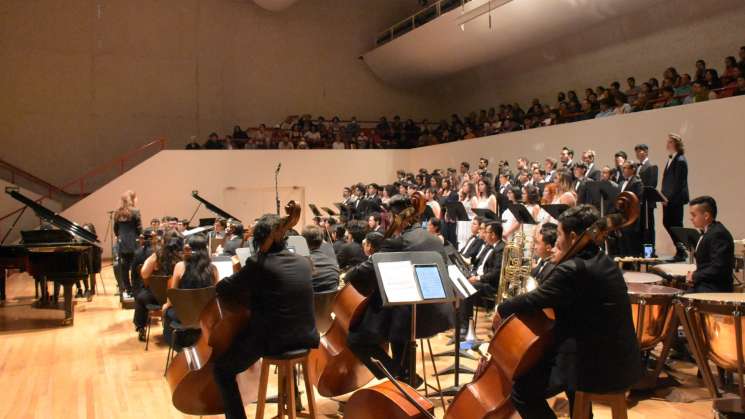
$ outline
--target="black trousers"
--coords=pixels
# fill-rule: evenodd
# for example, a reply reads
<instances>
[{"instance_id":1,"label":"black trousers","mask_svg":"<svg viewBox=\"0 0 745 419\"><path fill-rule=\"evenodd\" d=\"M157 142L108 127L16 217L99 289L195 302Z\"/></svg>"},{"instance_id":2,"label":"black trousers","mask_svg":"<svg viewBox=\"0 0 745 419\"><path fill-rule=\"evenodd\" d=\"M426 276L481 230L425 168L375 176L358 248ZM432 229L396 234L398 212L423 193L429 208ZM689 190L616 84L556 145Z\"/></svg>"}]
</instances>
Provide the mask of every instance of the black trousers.
<instances>
[{"instance_id":1,"label":"black trousers","mask_svg":"<svg viewBox=\"0 0 745 419\"><path fill-rule=\"evenodd\" d=\"M518 412L523 419L545 419L556 418L556 416L546 400L565 390L569 403L570 417L573 409L575 392L567 389L565 382L556 364L556 358L545 360L525 374L514 380L511 396L512 402Z\"/></svg>"},{"instance_id":2,"label":"black trousers","mask_svg":"<svg viewBox=\"0 0 745 419\"><path fill-rule=\"evenodd\" d=\"M119 253L118 258L119 259L118 264L119 271L118 282L118 286L120 293L125 291L131 295L132 290L131 275L131 271L134 258L134 253Z\"/></svg>"},{"instance_id":3,"label":"black trousers","mask_svg":"<svg viewBox=\"0 0 745 419\"><path fill-rule=\"evenodd\" d=\"M654 206L645 203L642 207L641 219L642 237L643 244L652 244L654 250L656 241Z\"/></svg>"},{"instance_id":4,"label":"black trousers","mask_svg":"<svg viewBox=\"0 0 745 419\"><path fill-rule=\"evenodd\" d=\"M350 331L347 340L347 344L351 350L355 355L378 379L382 379L386 377L384 373L372 360L372 358L379 360L394 377L398 377L406 375L408 370L408 343L390 342L392 355L391 357L381 346L385 341L383 337L375 334L357 331Z\"/></svg>"},{"instance_id":5,"label":"black trousers","mask_svg":"<svg viewBox=\"0 0 745 419\"><path fill-rule=\"evenodd\" d=\"M236 344L232 345L225 353L215 359L213 374L224 405L226 419L246 419L246 415L238 384L237 385L236 376L250 367L261 358L261 352L258 347L250 342L238 339Z\"/></svg>"},{"instance_id":6,"label":"black trousers","mask_svg":"<svg viewBox=\"0 0 745 419\"><path fill-rule=\"evenodd\" d=\"M464 300L460 307L461 311L461 326L468 326L468 321L473 318L474 307L476 306L490 309L494 307L494 300L483 298L487 296L494 296L497 290L490 284L479 282L472 284L477 289L477 293Z\"/></svg>"},{"instance_id":7,"label":"black trousers","mask_svg":"<svg viewBox=\"0 0 745 419\"><path fill-rule=\"evenodd\" d=\"M676 248L676 255L685 255L685 246L683 243L677 242L671 232L672 227L683 227L684 208L684 204L669 204L663 207L663 224Z\"/></svg>"},{"instance_id":8,"label":"black trousers","mask_svg":"<svg viewBox=\"0 0 745 419\"><path fill-rule=\"evenodd\" d=\"M144 288L139 291L135 297L135 304L133 322L138 330L147 326L148 314L148 309L145 307L149 304L159 304L155 297L149 289Z\"/></svg>"}]
</instances>

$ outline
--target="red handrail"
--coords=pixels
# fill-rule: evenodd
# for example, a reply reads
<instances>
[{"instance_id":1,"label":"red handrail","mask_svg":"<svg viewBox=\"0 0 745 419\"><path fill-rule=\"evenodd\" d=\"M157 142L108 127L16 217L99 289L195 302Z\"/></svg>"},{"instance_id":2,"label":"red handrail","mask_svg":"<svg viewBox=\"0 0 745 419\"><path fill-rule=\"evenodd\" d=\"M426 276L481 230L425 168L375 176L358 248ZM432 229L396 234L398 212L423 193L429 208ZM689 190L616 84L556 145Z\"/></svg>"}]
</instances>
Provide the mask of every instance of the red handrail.
<instances>
[{"instance_id":1,"label":"red handrail","mask_svg":"<svg viewBox=\"0 0 745 419\"><path fill-rule=\"evenodd\" d=\"M51 188L49 189L47 194L40 197L35 202L40 203L52 197L52 189L60 193L75 196L82 196L88 194L85 190L86 181L94 176L98 175L113 167L118 167L118 174L124 173L125 163L133 156L155 146L159 146L158 151L165 149L166 142L166 138L158 138L150 142L115 158L94 168L83 175L61 187L56 187L50 184ZM79 194L67 192L66 189L75 184L80 184L80 190ZM23 208L19 208L1 217L0 222L18 213ZM23 172L25 177L26 175L36 178L32 175L28 174L20 169L15 168L19 174Z\"/></svg>"},{"instance_id":2,"label":"red handrail","mask_svg":"<svg viewBox=\"0 0 745 419\"><path fill-rule=\"evenodd\" d=\"M71 186L76 184L80 184L80 193L84 194L86 180L104 172L108 169L118 164L120 174L124 173L124 164L129 158L155 145L159 145L159 151L164 149L166 142L165 138L158 138L150 142L126 153L98 166L84 174L78 178L65 184L60 188L64 191Z\"/></svg>"},{"instance_id":3,"label":"red handrail","mask_svg":"<svg viewBox=\"0 0 745 419\"><path fill-rule=\"evenodd\" d=\"M4 160L0 159L0 167L6 169L10 174L10 182L14 184L16 183L16 177L20 177L42 186L48 191L49 197L54 192L67 195L78 196L75 194L71 194L62 190L62 189L44 180L39 178L32 174Z\"/></svg>"}]
</instances>

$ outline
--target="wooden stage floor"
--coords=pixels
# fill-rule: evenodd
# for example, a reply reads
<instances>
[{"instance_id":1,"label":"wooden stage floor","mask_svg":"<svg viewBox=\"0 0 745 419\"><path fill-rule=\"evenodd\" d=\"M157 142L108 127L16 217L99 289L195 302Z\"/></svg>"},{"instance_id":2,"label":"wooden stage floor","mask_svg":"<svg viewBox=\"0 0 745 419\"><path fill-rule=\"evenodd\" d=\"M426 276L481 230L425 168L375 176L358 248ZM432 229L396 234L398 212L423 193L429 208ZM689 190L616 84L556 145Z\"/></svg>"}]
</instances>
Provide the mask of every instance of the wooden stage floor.
<instances>
[{"instance_id":1,"label":"wooden stage floor","mask_svg":"<svg viewBox=\"0 0 745 419\"><path fill-rule=\"evenodd\" d=\"M9 300L0 310L0 418L159 418L188 418L171 406L169 389L163 375L167 347L162 341L160 325L154 325L149 352L144 351L144 343L138 341L132 323L132 310L121 310L118 300L113 294L116 288L112 270L104 267L103 277L108 293L104 296L99 282L99 293L91 303L79 298L76 302L74 326L60 327L61 311L30 308L34 293L33 281L26 274L16 274L9 277L7 291ZM641 398L634 396L629 399L629 418L671 419L676 418L713 418L711 406L691 364L675 363L675 376L683 385L659 390L654 394ZM317 397L319 411L326 417L337 417L338 401ZM551 401L560 416L567 417L566 399L558 397ZM432 340L434 353L447 350L445 336L439 336ZM595 418L610 418L610 411L602 406L595 406ZM452 358L438 358L438 370L452 364ZM453 384L452 374L442 377L443 389ZM270 377L270 394L276 394L276 377ZM266 417L276 415L276 406L269 405ZM249 418L254 416L255 403L246 407ZM444 416L439 402L432 398L437 407L437 418ZM475 361L464 360L465 366L475 367ZM463 376L461 381L469 381L471 376ZM485 330L481 329L479 334L485 338ZM434 378L427 378L434 385Z\"/></svg>"}]
</instances>

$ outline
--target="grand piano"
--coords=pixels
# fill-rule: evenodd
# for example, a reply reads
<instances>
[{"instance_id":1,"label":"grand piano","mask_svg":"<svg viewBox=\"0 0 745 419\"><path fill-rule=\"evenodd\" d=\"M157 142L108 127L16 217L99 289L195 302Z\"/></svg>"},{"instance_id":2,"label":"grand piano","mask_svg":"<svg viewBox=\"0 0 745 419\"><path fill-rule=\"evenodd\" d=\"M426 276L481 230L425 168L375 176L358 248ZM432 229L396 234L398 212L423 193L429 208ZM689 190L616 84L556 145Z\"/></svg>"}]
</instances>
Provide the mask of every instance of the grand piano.
<instances>
[{"instance_id":1,"label":"grand piano","mask_svg":"<svg viewBox=\"0 0 745 419\"><path fill-rule=\"evenodd\" d=\"M63 324L72 324L74 315L72 286L79 281L88 281L91 294L95 294L95 274L100 272L100 262L101 248L96 234L61 216L20 193L17 188L8 187L6 193L32 210L43 221L58 229L49 229L21 231L21 243L10 245L0 244L0 300L6 300L5 289L6 269L15 268L27 271L41 284L41 297L36 305L47 308L51 303L56 305L56 301L50 302L46 282L51 281L62 286L65 312Z\"/></svg>"}]
</instances>

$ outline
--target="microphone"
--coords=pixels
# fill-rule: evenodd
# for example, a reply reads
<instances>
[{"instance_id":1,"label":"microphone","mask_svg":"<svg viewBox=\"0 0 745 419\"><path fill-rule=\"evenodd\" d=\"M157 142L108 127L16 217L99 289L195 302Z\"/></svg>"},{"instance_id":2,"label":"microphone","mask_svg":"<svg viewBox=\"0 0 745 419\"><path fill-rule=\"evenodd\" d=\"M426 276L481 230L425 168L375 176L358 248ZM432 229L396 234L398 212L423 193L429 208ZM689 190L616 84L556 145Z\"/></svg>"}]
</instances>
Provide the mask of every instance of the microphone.
<instances>
[{"instance_id":1,"label":"microphone","mask_svg":"<svg viewBox=\"0 0 745 419\"><path fill-rule=\"evenodd\" d=\"M281 162L280 163L279 162L275 172L276 173L278 174L280 171L282 165Z\"/></svg>"}]
</instances>

